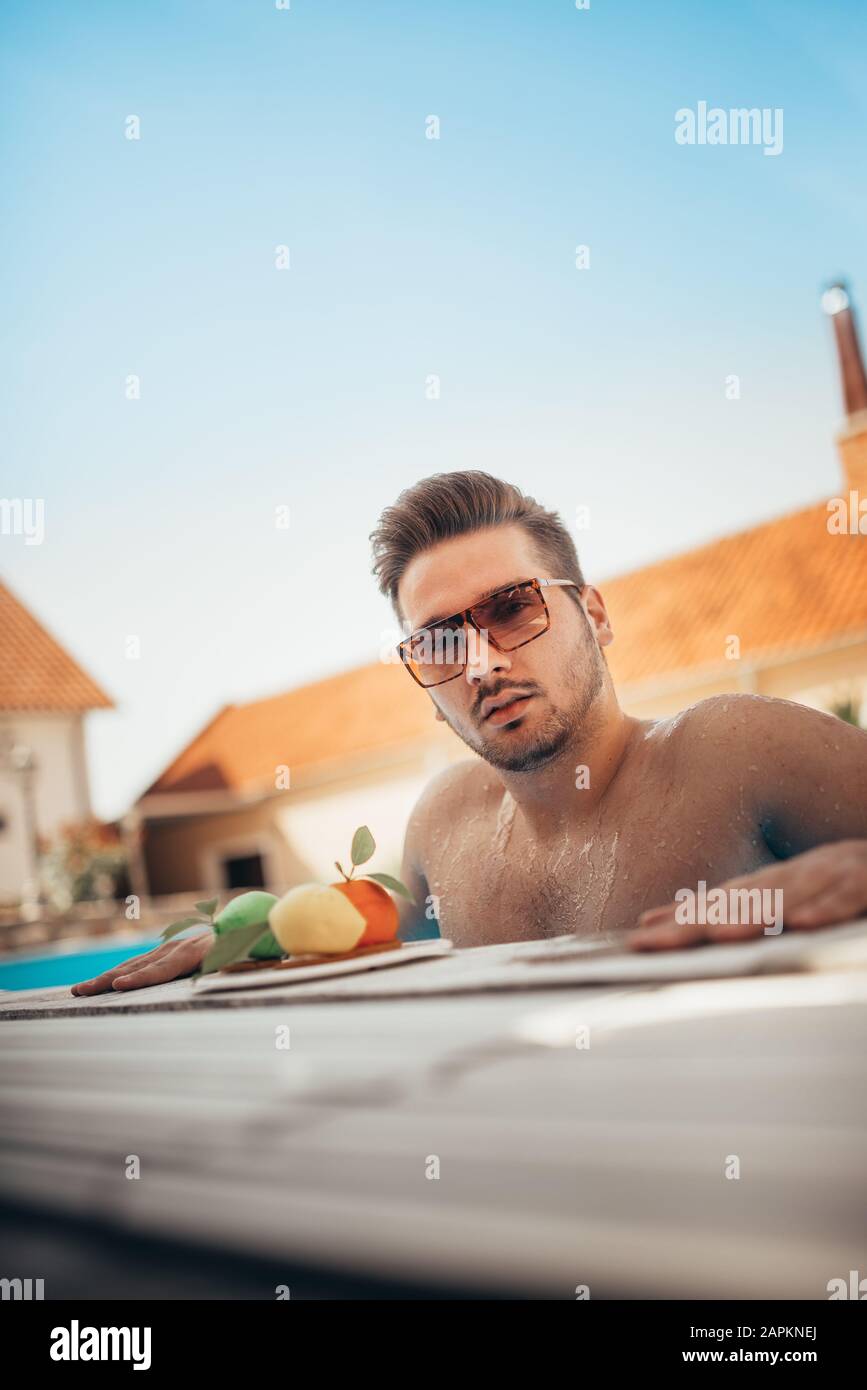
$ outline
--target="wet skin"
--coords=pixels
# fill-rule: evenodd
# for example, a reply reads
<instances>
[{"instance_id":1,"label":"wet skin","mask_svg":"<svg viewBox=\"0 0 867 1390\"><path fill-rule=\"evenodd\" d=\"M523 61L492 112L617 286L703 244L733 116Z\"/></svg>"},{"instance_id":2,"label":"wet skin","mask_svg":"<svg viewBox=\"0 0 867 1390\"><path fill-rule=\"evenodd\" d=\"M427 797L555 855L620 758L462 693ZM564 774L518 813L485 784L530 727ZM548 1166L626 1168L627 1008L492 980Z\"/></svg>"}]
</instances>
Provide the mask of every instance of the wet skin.
<instances>
[{"instance_id":1,"label":"wet skin","mask_svg":"<svg viewBox=\"0 0 867 1390\"><path fill-rule=\"evenodd\" d=\"M458 763L433 781L416 809L409 831L403 873L419 901L436 894L440 931L461 946L546 937L571 931L584 938L638 926L641 913L673 902L678 889L718 885L759 870L833 835L842 840L867 831L857 814L842 815L831 805L800 806L790 780L771 767L763 734L771 720L779 739L785 732L804 746L809 733L815 761L848 747L864 759L863 748L855 749L856 732L829 718L785 703L745 695L703 701L672 720L636 722L614 785L589 815L582 813L576 789L574 812L543 837L534 833L520 807L493 770L475 761ZM867 895L861 904L856 899L838 921L867 909ZM686 931L667 944L689 944L696 936Z\"/></svg>"},{"instance_id":2,"label":"wet skin","mask_svg":"<svg viewBox=\"0 0 867 1390\"><path fill-rule=\"evenodd\" d=\"M542 637L505 655L488 647L461 677L427 691L436 711L482 759L462 760L435 778L422 795L408 826L403 873L420 903L435 896L441 932L461 947L573 933L586 938L629 928L628 946L667 947L760 934L762 923L692 929L675 924L672 905L678 889L735 884L783 889L787 928L825 925L867 913L867 735L841 721L792 702L745 694L706 699L670 719L638 721L622 714L602 654L613 637L601 595L588 587L578 608L566 589L546 590L552 626ZM400 584L401 609L411 628L461 609L492 587L528 577L555 577L519 527L504 527L444 542L411 562ZM484 718L483 699L532 690L532 698L507 707L500 722ZM404 910L406 928L417 927L420 914Z\"/></svg>"}]
</instances>

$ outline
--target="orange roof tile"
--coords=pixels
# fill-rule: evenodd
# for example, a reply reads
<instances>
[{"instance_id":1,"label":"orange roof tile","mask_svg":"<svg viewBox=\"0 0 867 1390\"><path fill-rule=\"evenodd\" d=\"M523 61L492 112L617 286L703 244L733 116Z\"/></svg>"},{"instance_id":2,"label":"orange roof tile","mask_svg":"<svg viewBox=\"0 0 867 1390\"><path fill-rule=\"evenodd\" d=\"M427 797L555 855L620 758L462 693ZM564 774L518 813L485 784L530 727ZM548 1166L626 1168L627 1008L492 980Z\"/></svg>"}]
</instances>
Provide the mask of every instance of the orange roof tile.
<instances>
[{"instance_id":1,"label":"orange roof tile","mask_svg":"<svg viewBox=\"0 0 867 1390\"><path fill-rule=\"evenodd\" d=\"M433 732L433 713L427 696L399 666L377 663L331 677L270 698L224 708L180 754L144 795L168 792L275 787L275 770L278 764L288 765L292 779L305 768L331 763L342 768L361 755L392 749L415 741Z\"/></svg>"},{"instance_id":2,"label":"orange roof tile","mask_svg":"<svg viewBox=\"0 0 867 1390\"><path fill-rule=\"evenodd\" d=\"M740 658L760 662L867 633L867 537L828 533L828 505L824 502L599 584L611 618L616 641L608 650L610 669L618 686L709 668L727 668L726 639L730 634L740 637Z\"/></svg>"},{"instance_id":3,"label":"orange roof tile","mask_svg":"<svg viewBox=\"0 0 867 1390\"><path fill-rule=\"evenodd\" d=\"M0 649L3 655L0 665L0 709L7 711L82 711L95 708L113 708L113 701L82 669L72 657L5 585L0 582Z\"/></svg>"}]
</instances>

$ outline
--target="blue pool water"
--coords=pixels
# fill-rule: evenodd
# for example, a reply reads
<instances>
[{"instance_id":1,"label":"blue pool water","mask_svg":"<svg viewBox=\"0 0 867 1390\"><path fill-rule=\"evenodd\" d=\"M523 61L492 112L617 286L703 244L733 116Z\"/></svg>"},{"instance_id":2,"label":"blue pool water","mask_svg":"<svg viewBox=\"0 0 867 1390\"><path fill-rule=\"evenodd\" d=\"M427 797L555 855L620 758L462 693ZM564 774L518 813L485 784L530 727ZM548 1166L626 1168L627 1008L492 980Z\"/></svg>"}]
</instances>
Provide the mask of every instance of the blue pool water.
<instances>
[{"instance_id":1,"label":"blue pool water","mask_svg":"<svg viewBox=\"0 0 867 1390\"><path fill-rule=\"evenodd\" d=\"M158 937L139 941L129 941L111 946L93 947L86 950L58 949L38 955L0 958L0 989L13 990L69 985L88 979L160 944Z\"/></svg>"}]
</instances>

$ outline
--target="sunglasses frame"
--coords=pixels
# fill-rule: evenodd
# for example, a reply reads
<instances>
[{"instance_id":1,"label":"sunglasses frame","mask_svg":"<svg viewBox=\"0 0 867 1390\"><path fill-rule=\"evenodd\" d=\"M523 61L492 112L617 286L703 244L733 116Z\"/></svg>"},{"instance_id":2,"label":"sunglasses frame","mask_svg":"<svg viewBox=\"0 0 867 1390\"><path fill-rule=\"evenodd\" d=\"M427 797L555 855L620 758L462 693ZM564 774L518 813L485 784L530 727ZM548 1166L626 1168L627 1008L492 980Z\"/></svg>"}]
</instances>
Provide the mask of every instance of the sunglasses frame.
<instances>
[{"instance_id":1,"label":"sunglasses frame","mask_svg":"<svg viewBox=\"0 0 867 1390\"><path fill-rule=\"evenodd\" d=\"M487 641L497 651L503 652L512 651L530 643L550 630L551 616L542 589L549 587L571 587L583 594L583 589L573 581L562 579L547 579L531 578L506 585L457 613L434 621L410 634L399 643L397 649L402 662L414 680L424 689L429 689L457 678L462 675L466 667L466 660L461 665L461 669L452 676L426 684L419 679L410 663L409 649L411 644L426 632L431 632L433 628L448 623L463 627L468 624L480 633L488 631L480 627L473 616L473 610L514 589L532 587L538 593L546 621L545 627L530 637L512 647L504 647L488 633Z\"/></svg>"}]
</instances>

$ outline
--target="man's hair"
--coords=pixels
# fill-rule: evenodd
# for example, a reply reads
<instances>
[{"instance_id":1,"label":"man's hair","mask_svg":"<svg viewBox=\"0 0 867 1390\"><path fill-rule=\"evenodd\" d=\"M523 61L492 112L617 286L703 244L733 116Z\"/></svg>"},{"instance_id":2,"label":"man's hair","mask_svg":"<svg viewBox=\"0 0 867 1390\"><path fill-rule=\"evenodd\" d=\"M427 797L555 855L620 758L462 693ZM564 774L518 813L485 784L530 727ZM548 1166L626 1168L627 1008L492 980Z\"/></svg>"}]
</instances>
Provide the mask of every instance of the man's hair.
<instances>
[{"instance_id":1,"label":"man's hair","mask_svg":"<svg viewBox=\"0 0 867 1390\"><path fill-rule=\"evenodd\" d=\"M547 510L516 487L479 470L434 474L402 492L395 503L385 509L370 537L374 560L373 571L382 593L388 596L399 617L398 585L411 559L442 541L481 530L511 524L520 525L532 539L540 559L550 568L550 578L570 579L581 588L585 583L572 537L557 512Z\"/></svg>"}]
</instances>

